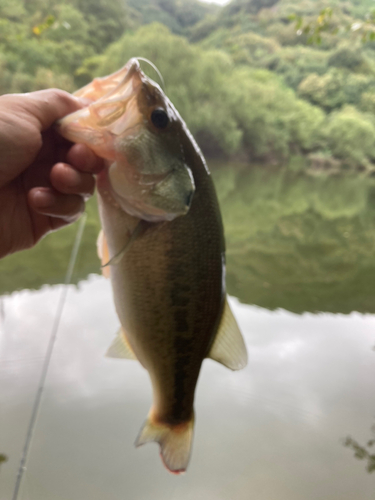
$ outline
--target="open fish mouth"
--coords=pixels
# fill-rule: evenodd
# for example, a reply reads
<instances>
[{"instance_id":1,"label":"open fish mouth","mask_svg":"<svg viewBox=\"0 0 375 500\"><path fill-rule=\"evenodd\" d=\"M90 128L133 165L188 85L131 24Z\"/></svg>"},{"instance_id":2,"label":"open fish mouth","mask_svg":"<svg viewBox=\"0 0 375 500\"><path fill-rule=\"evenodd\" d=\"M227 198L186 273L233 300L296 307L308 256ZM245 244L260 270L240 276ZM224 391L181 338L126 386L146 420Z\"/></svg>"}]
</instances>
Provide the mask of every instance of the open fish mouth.
<instances>
[{"instance_id":1,"label":"open fish mouth","mask_svg":"<svg viewBox=\"0 0 375 500\"><path fill-rule=\"evenodd\" d=\"M96 101L100 99L105 100L119 96L123 97L125 89L130 86L133 75L141 72L140 65L138 59L132 57L123 68L107 76L95 78L92 82L83 87L74 93L75 96L81 98Z\"/></svg>"},{"instance_id":2,"label":"open fish mouth","mask_svg":"<svg viewBox=\"0 0 375 500\"><path fill-rule=\"evenodd\" d=\"M142 117L138 109L137 96L140 87L146 77L141 70L137 59L133 58L121 69L110 75L95 79L89 84L75 92L75 96L87 102L87 106L58 121L56 125L59 133L72 142L79 142L87 144L100 156L106 159L114 159L114 150L110 145L113 141L115 136L119 136L129 131L133 131L142 121Z\"/></svg>"}]
</instances>

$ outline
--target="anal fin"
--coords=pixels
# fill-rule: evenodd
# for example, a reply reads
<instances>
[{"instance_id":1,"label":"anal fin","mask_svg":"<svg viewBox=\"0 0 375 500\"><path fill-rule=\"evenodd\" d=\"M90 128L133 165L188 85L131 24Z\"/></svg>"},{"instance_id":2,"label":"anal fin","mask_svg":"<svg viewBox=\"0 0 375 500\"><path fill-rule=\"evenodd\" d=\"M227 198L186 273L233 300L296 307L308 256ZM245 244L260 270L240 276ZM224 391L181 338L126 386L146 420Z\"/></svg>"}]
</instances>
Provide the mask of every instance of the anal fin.
<instances>
[{"instance_id":1,"label":"anal fin","mask_svg":"<svg viewBox=\"0 0 375 500\"><path fill-rule=\"evenodd\" d=\"M222 364L232 370L239 370L245 367L247 363L247 350L241 333L226 298L223 312L219 328L209 353L208 357Z\"/></svg>"},{"instance_id":2,"label":"anal fin","mask_svg":"<svg viewBox=\"0 0 375 500\"><path fill-rule=\"evenodd\" d=\"M122 327L118 330L118 333L106 353L106 356L109 357L119 359L127 359L138 360L126 337L126 335Z\"/></svg>"}]
</instances>

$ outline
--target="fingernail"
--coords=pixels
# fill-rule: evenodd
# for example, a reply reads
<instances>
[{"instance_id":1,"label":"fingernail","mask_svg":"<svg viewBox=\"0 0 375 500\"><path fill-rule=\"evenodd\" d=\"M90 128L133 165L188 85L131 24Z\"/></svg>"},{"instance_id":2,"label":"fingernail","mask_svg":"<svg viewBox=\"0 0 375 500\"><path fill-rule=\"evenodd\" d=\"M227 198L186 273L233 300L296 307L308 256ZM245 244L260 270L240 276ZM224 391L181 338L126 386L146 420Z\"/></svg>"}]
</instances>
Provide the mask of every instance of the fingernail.
<instances>
[{"instance_id":1,"label":"fingernail","mask_svg":"<svg viewBox=\"0 0 375 500\"><path fill-rule=\"evenodd\" d=\"M34 193L33 200L35 206L39 208L47 208L53 206L56 200L55 196L49 191L39 190Z\"/></svg>"}]
</instances>

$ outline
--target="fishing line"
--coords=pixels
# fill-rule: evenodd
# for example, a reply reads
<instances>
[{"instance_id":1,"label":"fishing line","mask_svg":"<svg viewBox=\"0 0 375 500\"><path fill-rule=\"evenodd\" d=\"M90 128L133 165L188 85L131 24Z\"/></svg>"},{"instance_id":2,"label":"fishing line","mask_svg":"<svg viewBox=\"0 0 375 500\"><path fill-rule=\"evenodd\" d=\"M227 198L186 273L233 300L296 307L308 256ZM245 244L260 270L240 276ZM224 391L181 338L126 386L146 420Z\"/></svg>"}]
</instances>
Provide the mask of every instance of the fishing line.
<instances>
[{"instance_id":1,"label":"fishing line","mask_svg":"<svg viewBox=\"0 0 375 500\"><path fill-rule=\"evenodd\" d=\"M70 283L78 252L82 238L87 217L84 213L80 221L72 250L69 263L66 274L64 284L58 303L55 319L53 324L43 365L39 383L33 405L20 462L16 479L12 500L17 500L24 472L25 472L28 455L31 445L36 423L38 416L43 393L54 346L56 339L68 291L68 286Z\"/></svg>"},{"instance_id":2,"label":"fishing line","mask_svg":"<svg viewBox=\"0 0 375 500\"><path fill-rule=\"evenodd\" d=\"M146 62L148 64L155 70L162 84L162 89L165 93L165 83L162 75L158 68L152 62L145 58L141 57L136 57L137 60L140 61Z\"/></svg>"}]
</instances>

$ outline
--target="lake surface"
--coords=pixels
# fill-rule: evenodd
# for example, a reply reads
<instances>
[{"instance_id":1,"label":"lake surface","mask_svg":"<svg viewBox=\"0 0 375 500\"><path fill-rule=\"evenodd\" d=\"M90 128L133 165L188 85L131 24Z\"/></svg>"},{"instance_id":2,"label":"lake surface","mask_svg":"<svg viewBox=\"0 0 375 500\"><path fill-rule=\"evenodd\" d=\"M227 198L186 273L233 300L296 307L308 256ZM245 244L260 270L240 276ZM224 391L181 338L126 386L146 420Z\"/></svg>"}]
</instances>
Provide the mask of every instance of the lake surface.
<instances>
[{"instance_id":1,"label":"lake surface","mask_svg":"<svg viewBox=\"0 0 375 500\"><path fill-rule=\"evenodd\" d=\"M212 169L223 212L227 243L227 283L235 316L243 332L249 352L249 365L241 372L232 372L209 359L204 362L196 394L196 426L192 458L187 474L177 477L167 474L160 461L156 444L134 449L133 444L151 403L151 388L147 373L137 362L110 359L103 357L119 326L114 309L109 282L100 276L95 242L99 227L94 201L90 202L84 236L63 313L19 500L167 500L375 500L375 338L375 179L358 174L333 175L232 165L230 169L213 164ZM77 225L46 237L35 249L8 257L0 263L0 500L10 500L46 350L56 316Z\"/></svg>"}]
</instances>

